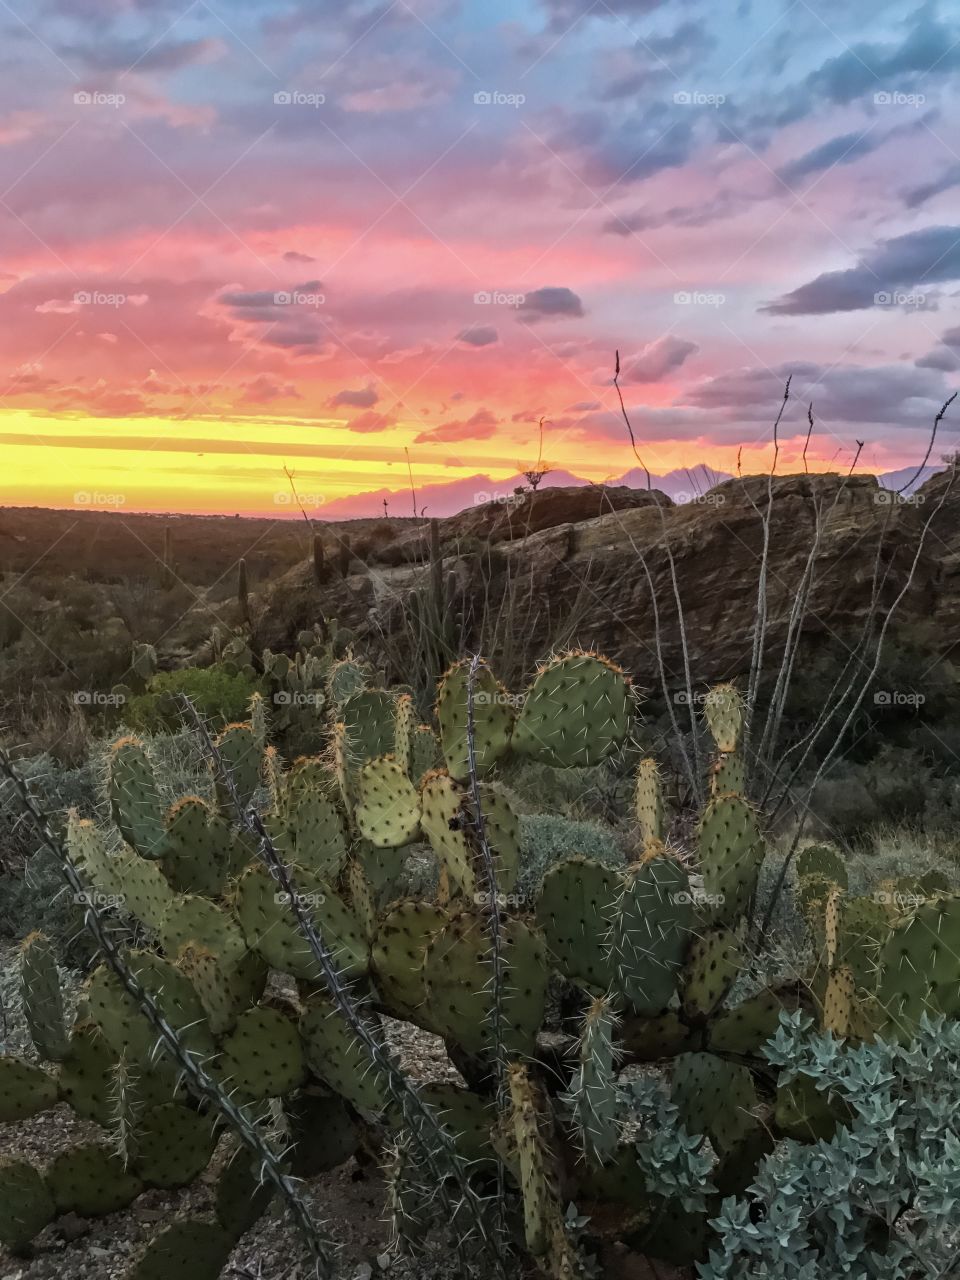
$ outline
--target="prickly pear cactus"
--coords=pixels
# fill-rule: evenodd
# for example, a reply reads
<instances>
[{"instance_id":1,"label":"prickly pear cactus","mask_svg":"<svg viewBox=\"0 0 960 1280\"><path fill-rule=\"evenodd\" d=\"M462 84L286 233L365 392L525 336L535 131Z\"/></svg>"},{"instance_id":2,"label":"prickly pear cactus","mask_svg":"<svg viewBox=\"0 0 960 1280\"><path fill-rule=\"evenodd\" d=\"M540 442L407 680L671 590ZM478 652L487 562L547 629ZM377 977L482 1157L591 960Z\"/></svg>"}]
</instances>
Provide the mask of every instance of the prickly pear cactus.
<instances>
[{"instance_id":1,"label":"prickly pear cactus","mask_svg":"<svg viewBox=\"0 0 960 1280\"><path fill-rule=\"evenodd\" d=\"M68 1052L68 1039L65 1024L59 974L54 950L48 938L35 931L26 937L21 946L21 984L23 1008L32 1040L40 1058L61 1062Z\"/></svg>"},{"instance_id":2,"label":"prickly pear cactus","mask_svg":"<svg viewBox=\"0 0 960 1280\"><path fill-rule=\"evenodd\" d=\"M601 763L627 739L633 723L633 703L629 684L623 672L614 664L596 655L577 651L555 659L541 667L527 693L513 731L512 748L517 753L557 767L586 767Z\"/></svg>"}]
</instances>

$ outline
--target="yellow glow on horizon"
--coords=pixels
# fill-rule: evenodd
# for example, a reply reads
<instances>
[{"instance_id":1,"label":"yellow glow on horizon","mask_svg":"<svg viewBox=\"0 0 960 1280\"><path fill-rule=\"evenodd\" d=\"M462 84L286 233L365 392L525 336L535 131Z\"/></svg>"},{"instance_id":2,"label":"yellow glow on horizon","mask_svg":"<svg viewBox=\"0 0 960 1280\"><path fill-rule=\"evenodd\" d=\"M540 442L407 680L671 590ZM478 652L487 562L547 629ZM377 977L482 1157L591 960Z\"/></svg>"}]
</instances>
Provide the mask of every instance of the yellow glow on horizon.
<instances>
[{"instance_id":1,"label":"yellow glow on horizon","mask_svg":"<svg viewBox=\"0 0 960 1280\"><path fill-rule=\"evenodd\" d=\"M298 492L320 519L326 502L380 489L405 492L409 483L404 445L408 446L418 488L483 474L498 482L516 474L526 443L505 429L493 439L417 446L413 440L424 424L401 422L389 431L370 435L353 432L339 419L310 420L262 415L222 419L199 417L184 421L156 418L113 419L8 410L0 413L0 494L4 505L24 506L113 508L134 511L300 515L288 500L290 490L284 467L293 471ZM573 435L549 442L549 464L595 482L615 478L637 466L628 445L618 441L585 441ZM717 470L736 471L737 449L701 441L662 441L642 449L653 473L661 473L705 460ZM743 472L766 470L771 458L767 445L743 450ZM810 458L811 470L831 469L831 462ZM791 470L791 452L781 441L784 470Z\"/></svg>"}]
</instances>

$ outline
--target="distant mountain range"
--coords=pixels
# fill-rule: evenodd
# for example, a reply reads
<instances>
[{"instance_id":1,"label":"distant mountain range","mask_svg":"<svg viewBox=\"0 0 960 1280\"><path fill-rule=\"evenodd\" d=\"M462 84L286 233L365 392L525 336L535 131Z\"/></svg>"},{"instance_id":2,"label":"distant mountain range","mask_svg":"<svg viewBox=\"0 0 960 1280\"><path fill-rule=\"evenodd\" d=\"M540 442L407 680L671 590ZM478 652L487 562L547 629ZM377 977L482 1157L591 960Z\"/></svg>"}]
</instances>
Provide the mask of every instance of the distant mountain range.
<instances>
[{"instance_id":1,"label":"distant mountain range","mask_svg":"<svg viewBox=\"0 0 960 1280\"><path fill-rule=\"evenodd\" d=\"M521 474L497 482L485 475L477 475L445 483L418 487L416 493L417 514L440 517L453 515L468 508L511 495L519 487L528 484ZM382 516L386 499L390 516L413 515L413 498L409 489L389 490L385 488L330 501L319 513L325 521ZM729 473L717 471L701 462L690 468L675 469L663 475L650 474L650 487L660 490L676 502L688 502L731 477ZM909 467L877 475L878 482L888 489L898 489L906 485L909 493L941 468L927 466L912 484L908 484L917 474L917 467ZM542 488L565 487L582 487L592 483L565 470L549 472L542 482ZM607 484L641 488L647 488L646 472L634 467L620 477L609 480Z\"/></svg>"}]
</instances>

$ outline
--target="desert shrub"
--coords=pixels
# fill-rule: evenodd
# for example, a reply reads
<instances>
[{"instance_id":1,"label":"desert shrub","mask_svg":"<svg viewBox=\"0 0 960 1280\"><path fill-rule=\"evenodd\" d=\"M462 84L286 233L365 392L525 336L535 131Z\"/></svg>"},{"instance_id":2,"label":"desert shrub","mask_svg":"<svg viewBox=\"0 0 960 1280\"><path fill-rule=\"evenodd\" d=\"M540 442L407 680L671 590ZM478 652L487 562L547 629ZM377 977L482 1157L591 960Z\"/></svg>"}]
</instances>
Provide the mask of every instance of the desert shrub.
<instances>
[{"instance_id":1,"label":"desert shrub","mask_svg":"<svg viewBox=\"0 0 960 1280\"><path fill-rule=\"evenodd\" d=\"M0 789L0 936L19 938L34 930L41 930L53 940L63 963L77 967L87 964L93 951L84 934L82 912L66 889L54 856L42 846L31 824L24 817L12 787L5 781ZM18 762L18 767L55 828L64 827L67 810L75 808L83 816L93 816L97 802L97 785L94 769L89 763L78 769L63 769L53 757L46 754Z\"/></svg>"},{"instance_id":2,"label":"desert shrub","mask_svg":"<svg viewBox=\"0 0 960 1280\"><path fill-rule=\"evenodd\" d=\"M559 860L577 853L610 866L622 866L625 859L614 832L596 823L570 820L556 815L547 813L520 817L522 843L521 868L517 889L521 896L535 898L545 872Z\"/></svg>"},{"instance_id":3,"label":"desert shrub","mask_svg":"<svg viewBox=\"0 0 960 1280\"><path fill-rule=\"evenodd\" d=\"M189 667L174 671L158 673L150 679L145 693L129 699L124 711L124 719L134 728L152 733L180 726L182 715L176 700L178 693L189 696L205 719L226 723L245 719L251 695L260 688L260 682L241 672L230 673L221 663L204 668Z\"/></svg>"},{"instance_id":4,"label":"desert shrub","mask_svg":"<svg viewBox=\"0 0 960 1280\"><path fill-rule=\"evenodd\" d=\"M800 1013L782 1016L780 1029L764 1050L770 1062L781 1069L781 1081L805 1079L821 1093L845 1104L851 1118L830 1139L807 1146L789 1140L764 1159L746 1199L727 1198L713 1224L721 1240L698 1270L701 1280L842 1280L913 1280L952 1274L960 1239L956 1206L960 1197L960 1142L953 1117L960 1081L960 1023L922 1018L916 1041L907 1047L885 1042L852 1045L827 1036L807 1037L810 1019Z\"/></svg>"}]
</instances>

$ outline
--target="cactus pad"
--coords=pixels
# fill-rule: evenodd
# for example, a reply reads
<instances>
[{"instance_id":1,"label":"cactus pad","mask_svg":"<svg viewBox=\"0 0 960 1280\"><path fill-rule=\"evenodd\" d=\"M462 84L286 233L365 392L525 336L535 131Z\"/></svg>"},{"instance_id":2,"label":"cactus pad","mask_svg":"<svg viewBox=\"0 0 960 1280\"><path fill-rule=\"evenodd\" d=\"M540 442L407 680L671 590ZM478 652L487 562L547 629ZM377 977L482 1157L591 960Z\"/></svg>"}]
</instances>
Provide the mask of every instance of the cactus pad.
<instances>
[{"instance_id":1,"label":"cactus pad","mask_svg":"<svg viewBox=\"0 0 960 1280\"><path fill-rule=\"evenodd\" d=\"M709 1045L712 1052L745 1055L753 1054L777 1032L782 1011L792 1011L798 1007L799 999L796 991L789 988L778 990L767 988L746 1000L721 1013L710 1024Z\"/></svg>"},{"instance_id":2,"label":"cactus pad","mask_svg":"<svg viewBox=\"0 0 960 1280\"><path fill-rule=\"evenodd\" d=\"M199 997L212 1033L218 1036L231 1029L242 1010L257 1002L263 993L267 978L267 967L258 953L247 951L236 963L226 964L199 943L187 942L177 953L176 966L188 979Z\"/></svg>"},{"instance_id":3,"label":"cactus pad","mask_svg":"<svg viewBox=\"0 0 960 1280\"><path fill-rule=\"evenodd\" d=\"M544 934L549 951L562 973L572 981L581 983L598 992L606 991L612 982L615 971L611 958L608 940L621 889L620 877L606 866L575 855L557 863L544 876L536 913L537 923Z\"/></svg>"},{"instance_id":4,"label":"cactus pad","mask_svg":"<svg viewBox=\"0 0 960 1280\"><path fill-rule=\"evenodd\" d=\"M424 962L428 1014L435 1027L471 1053L489 1052L493 1047L493 998L491 992L492 966L490 944L481 918L466 910L459 913L428 944ZM502 1010L502 1037L507 1054L532 1054L536 1036L544 1017L548 971L544 940L519 919L504 920L502 954L506 969Z\"/></svg>"},{"instance_id":5,"label":"cactus pad","mask_svg":"<svg viewBox=\"0 0 960 1280\"><path fill-rule=\"evenodd\" d=\"M564 1099L569 1107L578 1144L589 1163L601 1166L613 1159L618 1147L620 1131L618 1113L616 1032L619 1021L609 999L605 996L594 999L585 1016L578 1055L578 1066L573 1077L570 1090Z\"/></svg>"},{"instance_id":6,"label":"cactus pad","mask_svg":"<svg viewBox=\"0 0 960 1280\"><path fill-rule=\"evenodd\" d=\"M796 861L797 878L804 879L813 876L818 876L845 890L848 886L848 877L845 863L839 851L831 846L823 844L813 844L807 846L799 852Z\"/></svg>"},{"instance_id":7,"label":"cactus pad","mask_svg":"<svg viewBox=\"0 0 960 1280\"><path fill-rule=\"evenodd\" d=\"M250 723L229 724L214 741L225 767L231 777L241 804L245 806L249 804L260 783L262 759L261 749ZM220 778L215 777L215 787L221 808L228 816L233 814L233 800Z\"/></svg>"},{"instance_id":8,"label":"cactus pad","mask_svg":"<svg viewBox=\"0 0 960 1280\"><path fill-rule=\"evenodd\" d=\"M424 983L423 966L427 946L449 921L449 914L428 902L407 901L397 902L383 918L373 944L371 962L378 990L385 1005L397 1016L421 1020L425 1015L426 989Z\"/></svg>"},{"instance_id":9,"label":"cactus pad","mask_svg":"<svg viewBox=\"0 0 960 1280\"><path fill-rule=\"evenodd\" d=\"M723 1154L738 1146L758 1124L752 1112L758 1101L751 1073L747 1067L727 1062L708 1053L686 1053L675 1060L671 1082L671 1094L688 1134L708 1134L718 1154Z\"/></svg>"},{"instance_id":10,"label":"cactus pad","mask_svg":"<svg viewBox=\"0 0 960 1280\"><path fill-rule=\"evenodd\" d=\"M129 737L118 740L112 747L109 758L109 796L112 815L125 841L144 858L156 859L163 855L166 834L156 780L152 766L139 740Z\"/></svg>"},{"instance_id":11,"label":"cactus pad","mask_svg":"<svg viewBox=\"0 0 960 1280\"><path fill-rule=\"evenodd\" d=\"M0 1242L14 1252L24 1249L40 1231L52 1221L56 1213L54 1202L41 1174L31 1163L20 1159L1 1157L0 1162Z\"/></svg>"},{"instance_id":12,"label":"cactus pad","mask_svg":"<svg viewBox=\"0 0 960 1280\"><path fill-rule=\"evenodd\" d=\"M662 786L659 770L655 760L648 757L641 760L638 767L634 793L634 806L640 837L644 847L648 848L662 842L664 835L664 808Z\"/></svg>"},{"instance_id":13,"label":"cactus pad","mask_svg":"<svg viewBox=\"0 0 960 1280\"><path fill-rule=\"evenodd\" d=\"M275 1191L273 1184L267 1181L261 1182L249 1152L238 1144L226 1158L216 1183L215 1200L216 1219L232 1240L236 1241L259 1220L270 1204Z\"/></svg>"},{"instance_id":14,"label":"cactus pad","mask_svg":"<svg viewBox=\"0 0 960 1280\"><path fill-rule=\"evenodd\" d=\"M33 1043L40 1057L47 1060L61 1061L66 1054L68 1047L58 969L53 946L45 935L35 932L26 937L21 946L21 984L23 1009Z\"/></svg>"},{"instance_id":15,"label":"cactus pad","mask_svg":"<svg viewBox=\"0 0 960 1280\"><path fill-rule=\"evenodd\" d=\"M478 890L472 852L464 828L464 816L461 810L462 794L453 780L446 773L434 772L425 777L421 794L422 817L421 826L441 864L465 897L472 900Z\"/></svg>"},{"instance_id":16,"label":"cactus pad","mask_svg":"<svg viewBox=\"0 0 960 1280\"><path fill-rule=\"evenodd\" d=\"M361 769L359 777L359 803L354 814L360 833L374 845L381 848L397 848L415 839L419 830L421 812L419 795L402 768L392 757L384 756L367 762Z\"/></svg>"},{"instance_id":17,"label":"cactus pad","mask_svg":"<svg viewBox=\"0 0 960 1280\"><path fill-rule=\"evenodd\" d=\"M514 729L512 745L515 752L557 767L586 767L598 764L616 750L628 737L633 721L633 708L629 685L622 671L607 660L591 654L575 652L556 659L541 668L528 692Z\"/></svg>"},{"instance_id":18,"label":"cactus pad","mask_svg":"<svg viewBox=\"0 0 960 1280\"><path fill-rule=\"evenodd\" d=\"M41 1068L11 1056L0 1056L0 1123L8 1123L28 1118L55 1105L58 1099L56 1080Z\"/></svg>"},{"instance_id":19,"label":"cactus pad","mask_svg":"<svg viewBox=\"0 0 960 1280\"><path fill-rule=\"evenodd\" d=\"M186 1048L202 1061L214 1053L214 1044L199 998L186 977L168 961L149 952L131 952L127 957L127 963L142 985L154 998L167 1022L179 1033ZM85 992L91 1014L116 1056L125 1053L131 1063L146 1065L151 1061L156 1039L152 1026L142 1014L136 1002L112 972L101 965L91 977Z\"/></svg>"},{"instance_id":20,"label":"cactus pad","mask_svg":"<svg viewBox=\"0 0 960 1280\"><path fill-rule=\"evenodd\" d=\"M319 978L317 964L306 941L300 932L289 903L264 867L251 866L238 882L236 907L238 918L248 945L257 949L264 961L272 967L297 977L309 980ZM365 971L368 963L367 947L362 928L356 917L326 883L304 871L297 870L296 878L301 900L344 974L352 977Z\"/></svg>"},{"instance_id":21,"label":"cactus pad","mask_svg":"<svg viewBox=\"0 0 960 1280\"><path fill-rule=\"evenodd\" d=\"M284 818L292 858L297 864L326 879L335 880L346 861L348 845L343 815L330 789L315 785L289 788L285 797Z\"/></svg>"},{"instance_id":22,"label":"cactus pad","mask_svg":"<svg viewBox=\"0 0 960 1280\"><path fill-rule=\"evenodd\" d=\"M642 1016L652 1016L664 1010L674 993L688 947L693 917L692 900L686 873L680 863L666 855L659 855L629 870L613 917L610 935L610 957L614 970L614 980L632 1011Z\"/></svg>"},{"instance_id":23,"label":"cactus pad","mask_svg":"<svg viewBox=\"0 0 960 1280\"><path fill-rule=\"evenodd\" d=\"M736 938L729 929L719 927L708 930L693 940L690 946L683 978L682 1005L684 1015L692 1022L705 1021L724 998L739 972L740 956Z\"/></svg>"},{"instance_id":24,"label":"cactus pad","mask_svg":"<svg viewBox=\"0 0 960 1280\"><path fill-rule=\"evenodd\" d=\"M710 918L714 923L731 924L747 914L752 904L764 850L754 811L740 796L722 796L712 800L706 807L701 823L699 844L704 890L710 904Z\"/></svg>"},{"instance_id":25,"label":"cactus pad","mask_svg":"<svg viewBox=\"0 0 960 1280\"><path fill-rule=\"evenodd\" d=\"M55 1203L58 1214L70 1212L92 1217L111 1213L130 1204L143 1189L141 1180L123 1168L122 1161L105 1147L94 1143L87 1143L68 1149L55 1157L46 1172L46 1182Z\"/></svg>"},{"instance_id":26,"label":"cactus pad","mask_svg":"<svg viewBox=\"0 0 960 1280\"><path fill-rule=\"evenodd\" d=\"M233 851L233 840L230 826L199 797L186 795L170 807L165 817L166 835L162 869L172 888L179 893L197 893L216 898L222 893L226 877L231 867Z\"/></svg>"},{"instance_id":27,"label":"cactus pad","mask_svg":"<svg viewBox=\"0 0 960 1280\"><path fill-rule=\"evenodd\" d=\"M309 1068L335 1092L361 1111L375 1114L387 1109L388 1099L385 1082L372 1065L368 1054L328 998L318 995L310 1000L301 1025L305 1056Z\"/></svg>"},{"instance_id":28,"label":"cactus pad","mask_svg":"<svg viewBox=\"0 0 960 1280\"><path fill-rule=\"evenodd\" d=\"M508 751L514 717L509 697L485 663L479 666L475 675L473 716L475 731L475 753L478 776L482 776ZM448 772L456 780L462 781L469 776L467 737L468 710L467 703L468 676L471 660L464 659L450 668L442 678L438 690L437 707L441 744Z\"/></svg>"},{"instance_id":29,"label":"cactus pad","mask_svg":"<svg viewBox=\"0 0 960 1280\"><path fill-rule=\"evenodd\" d=\"M507 794L501 786L493 782L480 785L480 801L483 813L485 834L493 859L499 894L513 895L520 869L522 839L519 820ZM464 807L471 823L475 822L475 810L472 795L465 798Z\"/></svg>"},{"instance_id":30,"label":"cactus pad","mask_svg":"<svg viewBox=\"0 0 960 1280\"><path fill-rule=\"evenodd\" d=\"M277 1010L267 1007L254 1007L240 1016L233 1031L223 1041L216 1073L229 1089L248 1099L279 1097L301 1084L304 1071L303 1055L296 1025Z\"/></svg>"},{"instance_id":31,"label":"cactus pad","mask_svg":"<svg viewBox=\"0 0 960 1280\"><path fill-rule=\"evenodd\" d=\"M927 902L895 926L881 952L878 996L886 1012L885 1031L905 1040L910 1038L925 1011L930 1016L960 1017L960 983L957 978L957 957L960 952L960 896Z\"/></svg>"},{"instance_id":32,"label":"cactus pad","mask_svg":"<svg viewBox=\"0 0 960 1280\"><path fill-rule=\"evenodd\" d=\"M311 1084L284 1101L284 1110L290 1135L291 1153L291 1172L298 1177L312 1177L337 1167L349 1159L357 1149L360 1133L347 1104L342 1097L320 1085Z\"/></svg>"},{"instance_id":33,"label":"cactus pad","mask_svg":"<svg viewBox=\"0 0 960 1280\"><path fill-rule=\"evenodd\" d=\"M179 895L172 900L164 914L159 933L160 940L168 956L174 957L186 943L197 943L216 956L226 966L237 963L248 950L242 932L234 917L208 899L193 895Z\"/></svg>"},{"instance_id":34,"label":"cactus pad","mask_svg":"<svg viewBox=\"0 0 960 1280\"><path fill-rule=\"evenodd\" d=\"M728 683L714 686L707 693L704 700L704 715L718 752L727 753L736 751L743 723L743 699L736 687Z\"/></svg>"},{"instance_id":35,"label":"cactus pad","mask_svg":"<svg viewBox=\"0 0 960 1280\"><path fill-rule=\"evenodd\" d=\"M175 1277L179 1280L216 1280L221 1275L233 1246L233 1238L219 1223L197 1218L188 1218L173 1223L165 1228L147 1244L135 1263L128 1280L170 1280Z\"/></svg>"},{"instance_id":36,"label":"cactus pad","mask_svg":"<svg viewBox=\"0 0 960 1280\"><path fill-rule=\"evenodd\" d=\"M168 1102L147 1109L137 1118L135 1172L146 1185L159 1188L175 1188L187 1185L206 1168L215 1147L217 1136L213 1119L177 1102Z\"/></svg>"}]
</instances>

